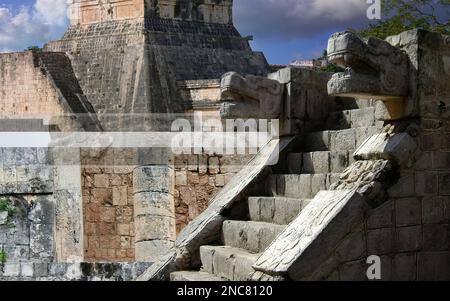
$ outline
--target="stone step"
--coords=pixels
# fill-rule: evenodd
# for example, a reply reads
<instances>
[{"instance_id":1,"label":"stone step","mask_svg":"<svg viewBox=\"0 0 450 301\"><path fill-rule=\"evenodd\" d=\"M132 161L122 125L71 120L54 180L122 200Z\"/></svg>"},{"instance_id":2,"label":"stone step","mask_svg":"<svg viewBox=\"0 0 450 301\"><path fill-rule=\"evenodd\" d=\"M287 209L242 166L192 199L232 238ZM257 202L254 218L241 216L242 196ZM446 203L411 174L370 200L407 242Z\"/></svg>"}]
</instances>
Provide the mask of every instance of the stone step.
<instances>
[{"instance_id":1,"label":"stone step","mask_svg":"<svg viewBox=\"0 0 450 301\"><path fill-rule=\"evenodd\" d=\"M201 271L232 281L244 281L248 280L248 276L254 272L253 265L259 257L259 254L252 254L245 250L226 246L200 246L200 255L203 266Z\"/></svg>"},{"instance_id":2,"label":"stone step","mask_svg":"<svg viewBox=\"0 0 450 301\"><path fill-rule=\"evenodd\" d=\"M304 152L325 151L346 151L353 152L368 138L380 132L381 132L381 126L374 126L372 127L364 127L341 130L329 130L310 133L305 137L304 148Z\"/></svg>"},{"instance_id":3,"label":"stone step","mask_svg":"<svg viewBox=\"0 0 450 301\"><path fill-rule=\"evenodd\" d=\"M229 220L224 222L222 232L224 245L247 250L251 253L259 253L264 251L280 233L284 230L286 226L263 222L247 221L235 221Z\"/></svg>"},{"instance_id":4,"label":"stone step","mask_svg":"<svg viewBox=\"0 0 450 301\"><path fill-rule=\"evenodd\" d=\"M330 113L330 114L325 124L328 130L337 130L353 128L366 127L371 127L376 125L375 114L375 107L368 107L370 108L356 109L339 111Z\"/></svg>"},{"instance_id":5,"label":"stone step","mask_svg":"<svg viewBox=\"0 0 450 301\"><path fill-rule=\"evenodd\" d=\"M320 190L328 190L331 185L339 180L340 173L319 173L315 174L276 174L269 176L267 185L272 196L281 196L290 198L307 199L312 199Z\"/></svg>"},{"instance_id":6,"label":"stone step","mask_svg":"<svg viewBox=\"0 0 450 301\"><path fill-rule=\"evenodd\" d=\"M225 281L225 279L219 277L206 272L200 271L181 271L179 272L174 272L170 274L170 280L173 281L183 281L208 282L212 282Z\"/></svg>"},{"instance_id":7,"label":"stone step","mask_svg":"<svg viewBox=\"0 0 450 301\"><path fill-rule=\"evenodd\" d=\"M272 223L282 225L287 225L293 221L310 201L309 199L304 200L295 198L275 197L249 197L248 200L250 219L253 221Z\"/></svg>"},{"instance_id":8,"label":"stone step","mask_svg":"<svg viewBox=\"0 0 450 301\"><path fill-rule=\"evenodd\" d=\"M289 153L287 157L287 168L289 173L295 174L310 173L308 174L317 173L342 173L353 161L353 151L316 151L318 152L294 153Z\"/></svg>"}]
</instances>

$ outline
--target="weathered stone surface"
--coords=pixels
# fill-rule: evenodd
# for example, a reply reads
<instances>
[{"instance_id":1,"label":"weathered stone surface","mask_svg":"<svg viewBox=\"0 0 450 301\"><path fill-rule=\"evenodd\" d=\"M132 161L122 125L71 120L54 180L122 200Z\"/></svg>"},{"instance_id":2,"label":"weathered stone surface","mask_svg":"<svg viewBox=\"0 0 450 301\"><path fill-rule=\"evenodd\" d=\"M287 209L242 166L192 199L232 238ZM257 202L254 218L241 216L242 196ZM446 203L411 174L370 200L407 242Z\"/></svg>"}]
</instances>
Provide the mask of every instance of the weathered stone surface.
<instances>
[{"instance_id":1,"label":"weathered stone surface","mask_svg":"<svg viewBox=\"0 0 450 301\"><path fill-rule=\"evenodd\" d=\"M182 271L180 272L175 272L171 273L170 278L171 281L179 282L192 281L196 281L201 282L210 281L215 282L222 281L226 281L222 278L218 277L206 272L196 272Z\"/></svg>"},{"instance_id":2,"label":"weathered stone surface","mask_svg":"<svg viewBox=\"0 0 450 301\"><path fill-rule=\"evenodd\" d=\"M383 204L376 208L375 208L368 213L367 223L368 229L389 228L393 227L395 224L395 202L389 200Z\"/></svg>"},{"instance_id":3,"label":"weathered stone surface","mask_svg":"<svg viewBox=\"0 0 450 301\"><path fill-rule=\"evenodd\" d=\"M225 221L223 224L223 241L225 245L233 247L247 250L252 253L259 253L265 251L272 242L286 227L281 225L277 225L270 223L247 221Z\"/></svg>"},{"instance_id":4,"label":"weathered stone surface","mask_svg":"<svg viewBox=\"0 0 450 301\"><path fill-rule=\"evenodd\" d=\"M152 192L144 192L140 193L136 193L134 196L134 213L135 217L140 216L146 215L153 216L151 215L158 216L175 217L174 212L174 199L172 195L166 193Z\"/></svg>"},{"instance_id":5,"label":"weathered stone surface","mask_svg":"<svg viewBox=\"0 0 450 301\"><path fill-rule=\"evenodd\" d=\"M136 260L146 262L154 262L158 260L163 256L169 252L171 248L173 248L174 243L170 241L166 240L145 240L147 241L135 242L135 248Z\"/></svg>"},{"instance_id":6,"label":"weathered stone surface","mask_svg":"<svg viewBox=\"0 0 450 301\"><path fill-rule=\"evenodd\" d=\"M335 74L328 84L328 91L330 95L352 97L362 97L366 96L384 100L395 100L408 95L409 87L408 56L399 49L385 41L372 37L365 41L361 39L354 33L347 31L332 35L328 43L328 56L330 61L347 68L346 72ZM358 65L362 67L363 73L357 67Z\"/></svg>"},{"instance_id":7,"label":"weathered stone surface","mask_svg":"<svg viewBox=\"0 0 450 301\"><path fill-rule=\"evenodd\" d=\"M175 245L175 251L156 262L154 266L140 277L139 280L162 279L167 279L170 272L173 272L178 266L186 264L186 259L195 260L196 254L201 246L218 240L221 227L225 218L220 214L245 195L246 190L252 188L248 186L266 171L265 167L273 163L273 158L291 142L293 138L284 138L280 140L274 140L268 143L252 161L245 167L227 184L225 188L218 193L212 201L209 207L184 229L177 238ZM186 258L179 259L180 263L176 263L180 253L186 254ZM179 250L187 250L182 252Z\"/></svg>"},{"instance_id":8,"label":"weathered stone surface","mask_svg":"<svg viewBox=\"0 0 450 301\"><path fill-rule=\"evenodd\" d=\"M257 259L258 255L249 253L243 250L230 247L222 247L202 246L200 249L201 259L204 264L203 269L209 273L233 281L246 281L254 271L252 266Z\"/></svg>"},{"instance_id":9,"label":"weathered stone surface","mask_svg":"<svg viewBox=\"0 0 450 301\"><path fill-rule=\"evenodd\" d=\"M412 226L410 227L402 227L397 229L397 239L395 251L399 252L403 252L416 251L422 249L422 226Z\"/></svg>"},{"instance_id":10,"label":"weathered stone surface","mask_svg":"<svg viewBox=\"0 0 450 301\"><path fill-rule=\"evenodd\" d=\"M417 279L417 263L416 265L417 259L415 253L402 253L397 255L393 258L392 267L392 279L404 281L413 281Z\"/></svg>"},{"instance_id":11,"label":"weathered stone surface","mask_svg":"<svg viewBox=\"0 0 450 301\"><path fill-rule=\"evenodd\" d=\"M173 186L174 170L169 166L156 165L158 166L146 166L138 167L134 170L133 175L133 193L148 192L156 192L173 194Z\"/></svg>"},{"instance_id":12,"label":"weathered stone surface","mask_svg":"<svg viewBox=\"0 0 450 301\"><path fill-rule=\"evenodd\" d=\"M367 236L367 250L368 254L377 255L379 256L393 252L395 249L395 228L383 228L381 229L369 230Z\"/></svg>"},{"instance_id":13,"label":"weathered stone surface","mask_svg":"<svg viewBox=\"0 0 450 301\"><path fill-rule=\"evenodd\" d=\"M422 220L421 215L422 210L421 205L421 201L417 198L404 198L396 200L395 210L396 214L396 223L398 227L416 225L420 225Z\"/></svg>"},{"instance_id":14,"label":"weathered stone surface","mask_svg":"<svg viewBox=\"0 0 450 301\"><path fill-rule=\"evenodd\" d=\"M288 198L276 197L251 197L248 199L250 220L255 221L265 222L278 224L282 225L286 225L293 221L301 211L309 202L309 200L292 199Z\"/></svg>"},{"instance_id":15,"label":"weathered stone surface","mask_svg":"<svg viewBox=\"0 0 450 301\"><path fill-rule=\"evenodd\" d=\"M310 174L317 173L326 173L330 172L330 156L331 156L330 152L314 152L310 153L304 153L303 156L303 164L302 173Z\"/></svg>"},{"instance_id":16,"label":"weathered stone surface","mask_svg":"<svg viewBox=\"0 0 450 301\"><path fill-rule=\"evenodd\" d=\"M357 161L354 163L341 174L339 181L331 185L330 189L333 190L352 189L356 190L361 194L367 197L372 202L374 207L380 205L385 201L387 196L386 194L385 187L389 187L390 183L394 182L396 179L394 164L386 160L375 160L373 161Z\"/></svg>"},{"instance_id":17,"label":"weathered stone surface","mask_svg":"<svg viewBox=\"0 0 450 301\"><path fill-rule=\"evenodd\" d=\"M380 159L389 160L394 160L399 165L401 165L408 160L409 160L416 150L417 149L417 145L412 137L406 133L400 133L392 136L386 133L382 133L371 137L367 140L358 148L354 154L355 159L360 160L376 160Z\"/></svg>"},{"instance_id":18,"label":"weathered stone surface","mask_svg":"<svg viewBox=\"0 0 450 301\"><path fill-rule=\"evenodd\" d=\"M261 271L271 274L288 274L291 279L301 279L310 276L319 265L318 263L323 261L328 257L345 235L349 233L356 223L361 222L361 214L367 210L368 206L359 194L353 191L345 190L346 191L320 192L300 214L298 218L290 224L286 230L282 233L276 239L257 261L254 266L255 269Z\"/></svg>"},{"instance_id":19,"label":"weathered stone surface","mask_svg":"<svg viewBox=\"0 0 450 301\"><path fill-rule=\"evenodd\" d=\"M4 211L0 212L0 225L5 225L7 223L8 219L8 213L7 211Z\"/></svg>"},{"instance_id":20,"label":"weathered stone surface","mask_svg":"<svg viewBox=\"0 0 450 301\"><path fill-rule=\"evenodd\" d=\"M417 262L417 273L419 281L444 281L450 279L450 252L422 252L418 253Z\"/></svg>"},{"instance_id":21,"label":"weathered stone surface","mask_svg":"<svg viewBox=\"0 0 450 301\"><path fill-rule=\"evenodd\" d=\"M282 104L284 88L278 81L262 77L253 76L249 75L244 77L234 72L223 75L221 82L221 99L225 101L221 107L221 115L223 119L250 118L255 118L274 119L279 118L283 110Z\"/></svg>"}]
</instances>

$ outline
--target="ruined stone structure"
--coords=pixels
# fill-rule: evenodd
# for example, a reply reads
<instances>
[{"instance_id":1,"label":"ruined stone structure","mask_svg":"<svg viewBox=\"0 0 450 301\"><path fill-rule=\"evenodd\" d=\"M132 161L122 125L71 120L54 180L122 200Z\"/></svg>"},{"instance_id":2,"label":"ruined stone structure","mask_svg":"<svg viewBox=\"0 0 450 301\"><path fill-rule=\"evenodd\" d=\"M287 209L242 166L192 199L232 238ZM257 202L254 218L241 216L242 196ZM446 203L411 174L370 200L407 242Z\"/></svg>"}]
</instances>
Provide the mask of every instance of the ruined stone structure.
<instances>
[{"instance_id":1,"label":"ruined stone structure","mask_svg":"<svg viewBox=\"0 0 450 301\"><path fill-rule=\"evenodd\" d=\"M420 30L411 30L383 41L374 38L364 41L349 31L331 36L328 48L330 60L347 68L345 73L330 75L325 80L305 70L286 69L270 75L289 91L284 97L281 116L295 116L296 131L286 131L284 137L274 140L216 196L206 211L185 228L177 239L173 250L147 270L139 279L196 281L249 280L367 280L367 260L374 256L381 261L381 280L450 280L450 267L448 173L448 111L450 92L446 84L450 78L449 63L450 37ZM245 79L236 77L233 96L249 115L258 114L260 103L252 97L258 92L248 93ZM266 166L272 153L280 153L280 161L275 166ZM324 101L316 96L326 89L333 98ZM300 78L309 78L314 85L307 82L302 90ZM269 87L270 83L262 79L258 83ZM226 109L221 111L226 117L231 111ZM226 75L224 83L233 82ZM271 101L280 103L274 95ZM225 99L224 108L230 106Z\"/></svg>"},{"instance_id":2,"label":"ruined stone structure","mask_svg":"<svg viewBox=\"0 0 450 301\"><path fill-rule=\"evenodd\" d=\"M1 127L2 131L81 132L118 131L154 131L170 129L171 113L184 113L199 109L218 116L218 85L213 84L227 71L236 70L245 74L266 75L267 63L263 55L251 50L247 39L241 37L232 22L232 1L198 1L195 5L189 1L75 1L70 4L71 14L70 27L60 40L48 43L42 52L0 54ZM214 156L198 156L194 167L185 168L181 158L163 160L149 149L115 148L44 147L36 149L4 149L1 194L4 208L16 207L21 209L6 218L2 210L0 249L6 261L1 270L2 279L32 278L43 279L131 279L172 246L176 236L176 223L179 230L206 208L211 194L216 193L237 170L225 167L231 159ZM132 262L105 266L82 262ZM47 217L44 221L36 218L36 214ZM215 160L221 161L213 168ZM203 106L209 101L215 104ZM242 158L235 158L241 164ZM35 206L40 213L34 213Z\"/></svg>"},{"instance_id":3,"label":"ruined stone structure","mask_svg":"<svg viewBox=\"0 0 450 301\"><path fill-rule=\"evenodd\" d=\"M346 68L345 73L331 74L290 67L270 73L264 56L251 50L248 42L232 25L232 0L137 0L99 1L72 0L70 27L60 40L48 43L42 52L0 54L0 130L22 132L33 131L48 135L49 146L30 148L1 148L0 186L0 280L271 280L367 280L367 258L375 256L381 260L382 280L450 280L450 114L450 37L417 29L383 40L372 38L365 40L348 31L331 36L328 47L329 60ZM221 115L222 119L249 118L269 120L272 126L279 120L278 132L254 155L223 155L207 152L174 156L166 147L116 147L112 136L118 132L138 133L169 132L174 119L199 110L205 119ZM77 133L90 133L89 139L76 137ZM92 147L77 146L77 139L86 144ZM76 134L59 138L61 133Z\"/></svg>"}]
</instances>

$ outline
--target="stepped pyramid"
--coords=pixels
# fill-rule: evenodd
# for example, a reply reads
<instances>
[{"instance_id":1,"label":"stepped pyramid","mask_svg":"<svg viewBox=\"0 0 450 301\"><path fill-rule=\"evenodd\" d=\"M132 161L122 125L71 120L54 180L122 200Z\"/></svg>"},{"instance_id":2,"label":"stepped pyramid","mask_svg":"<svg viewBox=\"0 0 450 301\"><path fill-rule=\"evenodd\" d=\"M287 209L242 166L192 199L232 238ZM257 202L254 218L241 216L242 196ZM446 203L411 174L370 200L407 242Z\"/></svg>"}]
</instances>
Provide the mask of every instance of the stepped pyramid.
<instances>
[{"instance_id":1,"label":"stepped pyramid","mask_svg":"<svg viewBox=\"0 0 450 301\"><path fill-rule=\"evenodd\" d=\"M174 0L165 1L131 0L114 1L104 0L93 1L83 0L74 0L70 5L70 27L60 40L48 43L45 47L45 51L67 53L70 57L74 71L84 93L95 109L106 130L112 123L101 115L114 114L185 112L186 106L181 99L177 85L177 81L220 78L222 74L232 70L244 74L264 75L267 71L267 61L262 53L252 51L247 38L242 37L233 25L232 16L233 0L206 0L196 1Z\"/></svg>"}]
</instances>

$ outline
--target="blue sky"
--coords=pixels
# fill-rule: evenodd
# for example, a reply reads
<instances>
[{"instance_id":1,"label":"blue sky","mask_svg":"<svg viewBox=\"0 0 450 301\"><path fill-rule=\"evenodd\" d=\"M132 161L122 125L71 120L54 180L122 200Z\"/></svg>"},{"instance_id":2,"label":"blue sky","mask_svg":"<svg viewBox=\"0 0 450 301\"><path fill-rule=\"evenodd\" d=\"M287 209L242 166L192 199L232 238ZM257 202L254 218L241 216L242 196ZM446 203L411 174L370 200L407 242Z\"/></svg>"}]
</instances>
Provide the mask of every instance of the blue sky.
<instances>
[{"instance_id":1,"label":"blue sky","mask_svg":"<svg viewBox=\"0 0 450 301\"><path fill-rule=\"evenodd\" d=\"M253 48L264 52L270 63L275 64L285 64L295 59L308 59L318 57L326 47L327 40L332 33L350 28L360 28L367 25L369 21L366 16L368 5L366 0L235 0L234 13L235 25L243 35L254 35L254 40L252 44ZM0 0L0 51L20 51L30 45L41 45L49 40L56 39L62 35L67 25L65 6L66 0Z\"/></svg>"}]
</instances>

